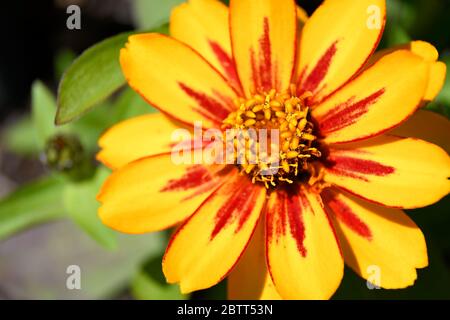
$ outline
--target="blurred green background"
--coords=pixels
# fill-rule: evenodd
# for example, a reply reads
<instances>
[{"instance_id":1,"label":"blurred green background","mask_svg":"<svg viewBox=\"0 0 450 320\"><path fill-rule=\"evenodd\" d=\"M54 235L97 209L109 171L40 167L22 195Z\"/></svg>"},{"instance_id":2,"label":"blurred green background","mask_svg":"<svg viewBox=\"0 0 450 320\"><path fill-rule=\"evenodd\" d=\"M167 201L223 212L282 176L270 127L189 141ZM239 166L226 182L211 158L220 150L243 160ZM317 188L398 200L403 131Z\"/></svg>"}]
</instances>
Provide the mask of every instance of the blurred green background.
<instances>
[{"instance_id":1,"label":"blurred green background","mask_svg":"<svg viewBox=\"0 0 450 320\"><path fill-rule=\"evenodd\" d=\"M125 86L117 61L118 51L130 32L137 30L166 32L170 9L182 0L50 0L34 1L2 1L0 33L9 47L0 53L0 299L222 299L226 298L225 283L189 296L181 296L177 287L165 284L160 263L169 234L165 232L136 236L119 234L103 226L97 218L96 192L109 171L95 163L96 142L101 132L116 122L147 112L155 112L138 96ZM334 299L450 299L450 196L432 206L408 212L425 233L429 250L430 266L418 272L418 280L414 287L402 290L368 290L365 281L359 278L350 270L346 270L343 282ZM429 41L439 49L441 62L450 63L450 1L434 0L388 0L388 20L381 47L389 47L416 39ZM56 92L63 73L67 72L60 88L71 87L76 95L60 95L60 104L76 105L87 113L79 119L57 128L53 124L56 111ZM447 79L444 89L436 100L427 107L450 118L450 80ZM71 4L80 5L82 14L82 30L67 30L66 25L66 7ZM82 274L82 290L66 289L67 267L74 264L80 266ZM304 0L297 2L311 14L322 1ZM70 108L59 116L63 123L78 115ZM96 69L96 76L82 77ZM94 93L86 90L94 86Z\"/></svg>"}]
</instances>

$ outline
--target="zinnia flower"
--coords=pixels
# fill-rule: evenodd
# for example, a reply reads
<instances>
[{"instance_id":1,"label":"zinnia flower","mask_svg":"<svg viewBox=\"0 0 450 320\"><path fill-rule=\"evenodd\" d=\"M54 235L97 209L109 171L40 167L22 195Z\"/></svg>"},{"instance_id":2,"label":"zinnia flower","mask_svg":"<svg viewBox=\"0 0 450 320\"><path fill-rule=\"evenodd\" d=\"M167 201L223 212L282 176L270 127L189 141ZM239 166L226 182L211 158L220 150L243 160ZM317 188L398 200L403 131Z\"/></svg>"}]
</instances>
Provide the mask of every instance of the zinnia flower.
<instances>
[{"instance_id":1,"label":"zinnia flower","mask_svg":"<svg viewBox=\"0 0 450 320\"><path fill-rule=\"evenodd\" d=\"M341 282L345 263L362 277L371 281L371 271L375 266L380 272L379 285L384 288L403 288L413 284L417 276L416 269L427 267L427 248L422 232L402 210L427 206L447 195L450 189L450 160L446 151L432 143L448 143L448 120L419 108L435 97L442 87L446 71L433 45L419 41L374 54L382 34L385 21L385 0L326 0L310 18L291 0L231 0L229 9L217 0L192 0L173 9L169 37L154 33L131 36L119 58L128 84L161 113L145 115L122 122L106 132L100 140L99 159L114 170L97 197L102 204L99 214L105 224L119 231L136 234L161 230L181 224L171 239L163 260L163 271L168 282L179 283L183 293L211 287L228 276L229 298L325 299L332 296ZM176 164L171 160L172 132L179 127L192 129L195 121L201 121L204 129L279 129L279 170L271 175L263 175L266 163L214 164ZM251 138L249 144L262 142Z\"/></svg>"}]
</instances>

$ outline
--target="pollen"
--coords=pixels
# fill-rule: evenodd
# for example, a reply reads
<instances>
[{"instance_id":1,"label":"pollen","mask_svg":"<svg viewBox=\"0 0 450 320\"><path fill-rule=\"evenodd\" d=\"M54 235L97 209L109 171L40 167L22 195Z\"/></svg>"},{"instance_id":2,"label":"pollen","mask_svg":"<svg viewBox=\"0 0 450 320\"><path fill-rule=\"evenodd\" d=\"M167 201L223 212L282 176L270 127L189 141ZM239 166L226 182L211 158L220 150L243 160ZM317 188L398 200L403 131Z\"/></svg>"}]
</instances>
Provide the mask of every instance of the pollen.
<instances>
[{"instance_id":1,"label":"pollen","mask_svg":"<svg viewBox=\"0 0 450 320\"><path fill-rule=\"evenodd\" d=\"M277 92L273 89L268 92L255 94L249 99L239 99L236 103L236 111L230 113L222 123L222 130L235 129L245 133L239 137L235 137L232 144L235 152L236 165L238 165L243 173L249 175L254 183L261 182L268 188L275 187L283 183L291 184L297 181L307 182L312 179L317 180L316 167L310 165L321 157L321 152L318 147L317 138L315 134L314 125L310 118L310 108L307 101L311 96L310 92L300 96L296 95L295 84L291 86L286 92ZM261 150L262 145L269 146L266 150ZM266 135L261 135L261 131L265 131ZM249 134L250 131L258 134Z\"/></svg>"}]
</instances>

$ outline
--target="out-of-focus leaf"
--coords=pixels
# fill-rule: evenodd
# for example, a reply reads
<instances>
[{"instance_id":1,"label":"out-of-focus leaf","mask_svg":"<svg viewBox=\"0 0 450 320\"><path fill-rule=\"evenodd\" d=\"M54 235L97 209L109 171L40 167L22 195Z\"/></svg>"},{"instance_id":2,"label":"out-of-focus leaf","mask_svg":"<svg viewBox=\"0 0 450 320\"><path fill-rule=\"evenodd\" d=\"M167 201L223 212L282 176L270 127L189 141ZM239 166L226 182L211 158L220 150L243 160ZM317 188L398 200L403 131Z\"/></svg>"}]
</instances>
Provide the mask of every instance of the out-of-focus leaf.
<instances>
[{"instance_id":1,"label":"out-of-focus leaf","mask_svg":"<svg viewBox=\"0 0 450 320\"><path fill-rule=\"evenodd\" d=\"M162 273L161 262L162 256L158 256L148 260L143 269L136 273L131 285L132 294L136 298L142 300L179 300L186 299L189 297L181 294L178 284L172 285L167 283Z\"/></svg>"},{"instance_id":2,"label":"out-of-focus leaf","mask_svg":"<svg viewBox=\"0 0 450 320\"><path fill-rule=\"evenodd\" d=\"M62 198L63 182L57 178L51 177L47 177L19 188L19 189L0 201L0 239L3 239L19 231L32 225L64 216L65 212L62 202Z\"/></svg>"},{"instance_id":3,"label":"out-of-focus leaf","mask_svg":"<svg viewBox=\"0 0 450 320\"><path fill-rule=\"evenodd\" d=\"M0 243L0 259L1 263L0 274L0 296L15 299L101 299L130 297L125 293L135 273L148 258L160 254L165 242L161 233L155 233L140 235L133 235L117 234L118 242L118 249L113 251L105 250L99 246L89 237L77 227L67 221L58 222L39 226ZM69 290L66 286L66 282L69 275L66 271L69 265L76 265L80 267L81 275L81 290Z\"/></svg>"},{"instance_id":4,"label":"out-of-focus leaf","mask_svg":"<svg viewBox=\"0 0 450 320\"><path fill-rule=\"evenodd\" d=\"M410 31L410 27L415 23L417 23L415 7L411 2L411 0L404 1L402 0L397 0L393 1L387 1L387 26L394 24L397 26L400 26Z\"/></svg>"},{"instance_id":5,"label":"out-of-focus leaf","mask_svg":"<svg viewBox=\"0 0 450 320\"><path fill-rule=\"evenodd\" d=\"M86 112L92 107L106 98L126 82L121 71L119 61L119 57L120 49L124 46L129 36L133 33L123 33L102 41L83 52L66 71L60 83L58 94L58 109L55 120L56 124L65 124L79 117Z\"/></svg>"},{"instance_id":6,"label":"out-of-focus leaf","mask_svg":"<svg viewBox=\"0 0 450 320\"><path fill-rule=\"evenodd\" d=\"M397 45L405 44L411 41L412 40L411 38L408 34L405 29L398 25L393 25L395 26L388 27L386 28L385 35L385 39L386 47L393 47Z\"/></svg>"},{"instance_id":7,"label":"out-of-focus leaf","mask_svg":"<svg viewBox=\"0 0 450 320\"><path fill-rule=\"evenodd\" d=\"M96 199L96 196L103 182L110 172L104 167L99 167L96 174L91 180L76 182L70 182L65 186L63 198L65 208L71 218L88 234L100 244L109 249L113 249L117 246L115 233L110 229L103 225L98 216L97 211L99 204Z\"/></svg>"},{"instance_id":8,"label":"out-of-focus leaf","mask_svg":"<svg viewBox=\"0 0 450 320\"><path fill-rule=\"evenodd\" d=\"M152 29L160 26L164 24L168 23L171 10L173 7L185 1L186 0L136 0L132 2L133 4L133 12L136 26L140 29Z\"/></svg>"},{"instance_id":9,"label":"out-of-focus leaf","mask_svg":"<svg viewBox=\"0 0 450 320\"><path fill-rule=\"evenodd\" d=\"M33 83L32 88L32 117L34 125L36 129L36 140L37 146L41 149L44 147L47 140L50 137L56 132L56 128L53 119L54 115L56 111L56 106L55 99L53 95L50 91L41 81L38 80Z\"/></svg>"},{"instance_id":10,"label":"out-of-focus leaf","mask_svg":"<svg viewBox=\"0 0 450 320\"><path fill-rule=\"evenodd\" d=\"M68 49L61 49L57 54L54 62L55 76L58 80L61 78L65 71L72 63L76 58L76 55L72 50Z\"/></svg>"},{"instance_id":11,"label":"out-of-focus leaf","mask_svg":"<svg viewBox=\"0 0 450 320\"><path fill-rule=\"evenodd\" d=\"M2 142L8 150L16 153L29 156L37 153L41 151L39 147L36 143L36 130L34 124L30 115L26 115L13 124L8 126L3 133L3 137Z\"/></svg>"},{"instance_id":12,"label":"out-of-focus leaf","mask_svg":"<svg viewBox=\"0 0 450 320\"><path fill-rule=\"evenodd\" d=\"M94 109L90 112L84 116L78 121L73 122L68 125L72 131L74 133L79 137L81 142L83 146L87 151L92 153L96 151L98 147L97 141L101 133L115 122L111 114L113 111L113 105L108 100L101 103Z\"/></svg>"},{"instance_id":13,"label":"out-of-focus leaf","mask_svg":"<svg viewBox=\"0 0 450 320\"><path fill-rule=\"evenodd\" d=\"M114 112L112 116L114 123L130 118L144 114L149 113L157 112L158 111L151 106L138 94L130 88L125 88L123 92L120 96L115 102L113 108Z\"/></svg>"}]
</instances>

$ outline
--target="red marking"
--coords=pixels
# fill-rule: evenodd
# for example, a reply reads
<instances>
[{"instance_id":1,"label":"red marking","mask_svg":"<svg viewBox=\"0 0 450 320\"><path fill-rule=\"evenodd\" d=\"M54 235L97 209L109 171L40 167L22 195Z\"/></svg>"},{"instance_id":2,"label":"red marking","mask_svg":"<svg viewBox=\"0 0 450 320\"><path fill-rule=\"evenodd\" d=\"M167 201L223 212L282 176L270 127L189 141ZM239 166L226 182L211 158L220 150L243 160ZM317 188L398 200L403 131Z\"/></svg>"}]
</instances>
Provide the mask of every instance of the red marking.
<instances>
[{"instance_id":1,"label":"red marking","mask_svg":"<svg viewBox=\"0 0 450 320\"><path fill-rule=\"evenodd\" d=\"M209 185L213 179L211 174L204 166L198 165L193 165L195 166L188 167L186 173L182 177L175 179L171 179L159 192L164 192L185 191L193 189L197 189L205 185Z\"/></svg>"},{"instance_id":2,"label":"red marking","mask_svg":"<svg viewBox=\"0 0 450 320\"><path fill-rule=\"evenodd\" d=\"M179 82L179 86L184 92L198 103L199 108L195 107L193 109L200 114L206 118L214 122L220 122L227 117L227 116L232 109L230 104L230 100L226 99L222 96L216 94L220 100L209 96L203 93L196 91L183 83Z\"/></svg>"},{"instance_id":3,"label":"red marking","mask_svg":"<svg viewBox=\"0 0 450 320\"><path fill-rule=\"evenodd\" d=\"M331 155L325 162L325 164L329 171L335 174L353 178L361 180L368 182L369 181L364 175L382 176L386 176L394 173L396 169L390 166L386 166L378 162L371 160L364 159L360 159L348 156Z\"/></svg>"},{"instance_id":4,"label":"red marking","mask_svg":"<svg viewBox=\"0 0 450 320\"><path fill-rule=\"evenodd\" d=\"M345 202L340 200L336 195L328 191L324 191L322 194L322 198L334 214L338 220L339 220L356 233L360 236L368 240L372 240L372 233L368 225L361 220Z\"/></svg>"},{"instance_id":5,"label":"red marking","mask_svg":"<svg viewBox=\"0 0 450 320\"><path fill-rule=\"evenodd\" d=\"M250 50L250 55L252 71L252 75L254 86L255 91L268 91L277 86L277 80L273 78L273 71L271 46L269 21L266 16L264 19L263 34L259 40L259 55L257 58L255 55L255 51L252 47Z\"/></svg>"},{"instance_id":6,"label":"red marking","mask_svg":"<svg viewBox=\"0 0 450 320\"><path fill-rule=\"evenodd\" d=\"M236 70L234 62L231 56L216 42L212 41L208 41L211 48L214 54L222 67L226 77L230 82L234 89L240 92L242 91L239 78Z\"/></svg>"},{"instance_id":7,"label":"red marking","mask_svg":"<svg viewBox=\"0 0 450 320\"><path fill-rule=\"evenodd\" d=\"M291 196L293 195L287 197L286 208L286 212L289 222L292 237L294 238L297 244L297 247L302 257L305 257L307 252L304 245L305 235L305 227L302 218L305 209L309 207L309 203L304 194L300 192L297 197Z\"/></svg>"},{"instance_id":8,"label":"red marking","mask_svg":"<svg viewBox=\"0 0 450 320\"><path fill-rule=\"evenodd\" d=\"M210 240L213 240L220 232L226 226L238 220L238 224L235 233L239 232L250 216L254 208L254 203L256 202L260 192L260 188L253 185L249 179L243 178L241 177L231 184L226 186L226 190L222 194L230 194L230 198L220 207L216 214L215 221L215 226L210 236Z\"/></svg>"},{"instance_id":9,"label":"red marking","mask_svg":"<svg viewBox=\"0 0 450 320\"><path fill-rule=\"evenodd\" d=\"M319 125L320 133L324 136L331 133L342 129L351 125L355 123L358 119L369 111L369 107L378 101L381 96L385 93L385 88L379 90L367 97L361 100L355 102L355 97L351 97L350 99L345 102L338 105L333 109L326 114L323 118L317 119Z\"/></svg>"},{"instance_id":10,"label":"red marking","mask_svg":"<svg viewBox=\"0 0 450 320\"><path fill-rule=\"evenodd\" d=\"M268 223L267 221L268 235L270 237L276 236L276 240L286 235L287 226L289 226L291 236L296 242L298 250L302 257L306 257L307 253L307 250L304 244L305 236L305 226L302 217L305 211L309 206L308 198L297 188L286 190L281 190L277 192L277 197L274 204L268 208L267 215ZM274 218L278 216L278 220Z\"/></svg>"},{"instance_id":11,"label":"red marking","mask_svg":"<svg viewBox=\"0 0 450 320\"><path fill-rule=\"evenodd\" d=\"M315 67L311 71L303 82L303 75L306 71L306 66L302 72L299 90L300 95L308 91L313 93L317 93L319 86L322 82L326 76L328 72L333 59L337 51L337 45L338 41L335 41L326 51L323 55L318 61Z\"/></svg>"}]
</instances>

